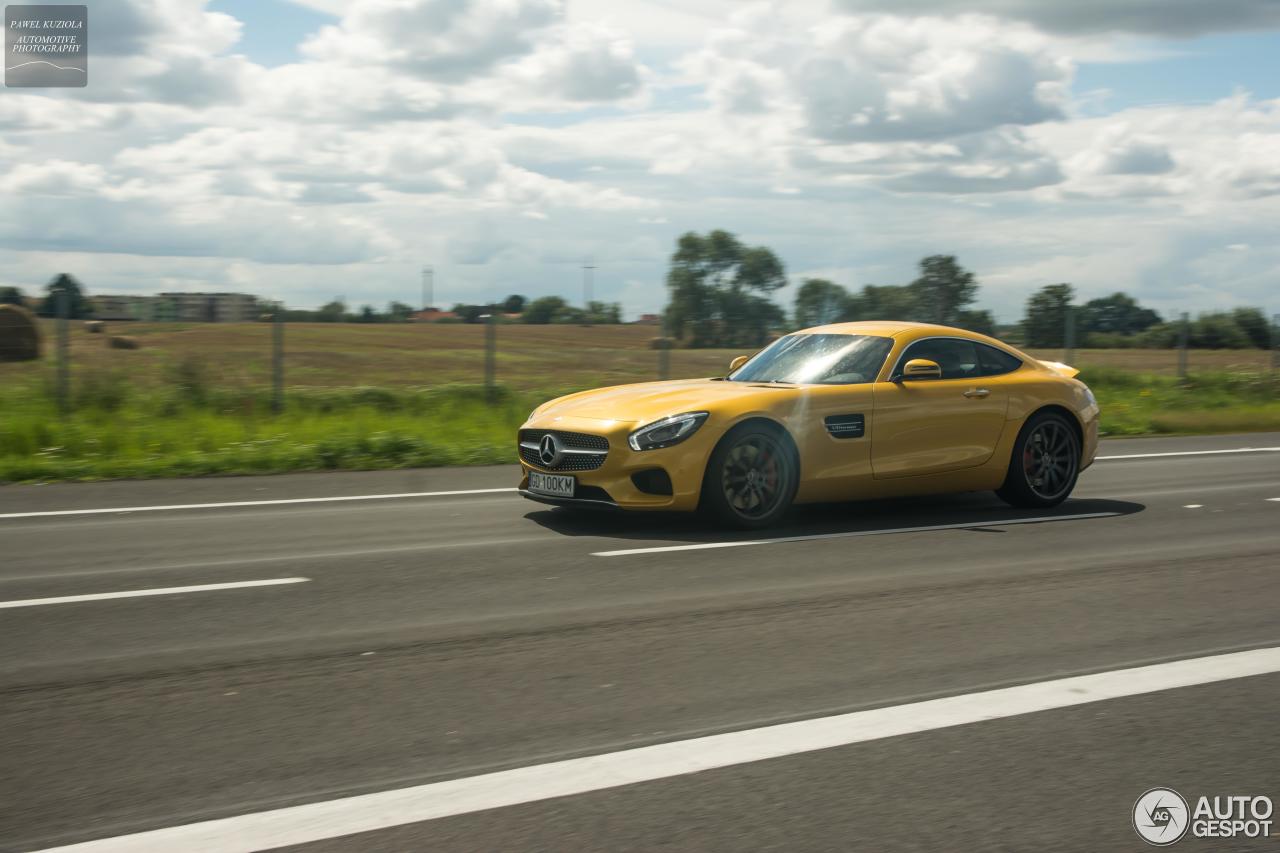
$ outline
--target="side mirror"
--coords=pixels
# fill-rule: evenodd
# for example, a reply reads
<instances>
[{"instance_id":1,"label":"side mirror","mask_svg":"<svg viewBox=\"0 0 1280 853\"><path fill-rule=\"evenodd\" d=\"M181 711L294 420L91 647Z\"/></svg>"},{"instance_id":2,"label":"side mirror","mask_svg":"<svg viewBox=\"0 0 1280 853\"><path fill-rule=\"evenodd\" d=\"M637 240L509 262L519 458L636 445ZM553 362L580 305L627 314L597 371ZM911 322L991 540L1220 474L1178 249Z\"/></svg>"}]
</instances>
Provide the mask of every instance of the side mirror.
<instances>
[{"instance_id":1,"label":"side mirror","mask_svg":"<svg viewBox=\"0 0 1280 853\"><path fill-rule=\"evenodd\" d=\"M729 373L734 372L749 360L749 356L744 355L736 357L730 362Z\"/></svg>"},{"instance_id":2,"label":"side mirror","mask_svg":"<svg viewBox=\"0 0 1280 853\"><path fill-rule=\"evenodd\" d=\"M905 363L899 381L927 379L941 379L941 368L935 361L924 359L912 359Z\"/></svg>"}]
</instances>

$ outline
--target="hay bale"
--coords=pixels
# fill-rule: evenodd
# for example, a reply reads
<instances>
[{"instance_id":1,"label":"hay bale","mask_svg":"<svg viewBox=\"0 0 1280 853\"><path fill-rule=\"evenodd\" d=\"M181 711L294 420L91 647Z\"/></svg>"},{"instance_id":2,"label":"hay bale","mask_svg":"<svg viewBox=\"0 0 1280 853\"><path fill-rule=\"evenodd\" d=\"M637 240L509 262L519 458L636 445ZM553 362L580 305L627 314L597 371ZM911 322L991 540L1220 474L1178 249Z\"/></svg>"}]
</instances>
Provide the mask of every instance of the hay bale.
<instances>
[{"instance_id":1,"label":"hay bale","mask_svg":"<svg viewBox=\"0 0 1280 853\"><path fill-rule=\"evenodd\" d=\"M649 349L657 350L674 348L674 340L668 337L656 337L650 339L648 343Z\"/></svg>"},{"instance_id":2,"label":"hay bale","mask_svg":"<svg viewBox=\"0 0 1280 853\"><path fill-rule=\"evenodd\" d=\"M110 348L134 350L139 349L140 343L138 339L130 336L113 335L108 338L108 344Z\"/></svg>"},{"instance_id":3,"label":"hay bale","mask_svg":"<svg viewBox=\"0 0 1280 853\"><path fill-rule=\"evenodd\" d=\"M36 360L40 357L40 339L39 328L33 315L27 309L14 305L5 304L0 306L0 362Z\"/></svg>"},{"instance_id":4,"label":"hay bale","mask_svg":"<svg viewBox=\"0 0 1280 853\"><path fill-rule=\"evenodd\" d=\"M103 333L106 325L100 320L89 320L85 322L85 328L88 333Z\"/></svg>"}]
</instances>

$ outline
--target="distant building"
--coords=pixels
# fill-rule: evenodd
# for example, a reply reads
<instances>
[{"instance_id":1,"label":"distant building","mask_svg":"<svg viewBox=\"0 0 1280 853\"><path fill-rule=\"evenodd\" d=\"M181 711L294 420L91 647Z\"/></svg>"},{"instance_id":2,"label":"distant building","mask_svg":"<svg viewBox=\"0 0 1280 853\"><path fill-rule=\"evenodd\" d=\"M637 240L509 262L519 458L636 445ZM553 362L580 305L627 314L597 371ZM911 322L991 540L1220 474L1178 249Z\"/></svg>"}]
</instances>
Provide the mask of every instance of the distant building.
<instances>
[{"instance_id":1,"label":"distant building","mask_svg":"<svg viewBox=\"0 0 1280 853\"><path fill-rule=\"evenodd\" d=\"M89 297L96 320L129 320L159 322L247 322L257 319L260 312L257 297L236 293L163 293L155 296L117 295L98 295Z\"/></svg>"},{"instance_id":2,"label":"distant building","mask_svg":"<svg viewBox=\"0 0 1280 853\"><path fill-rule=\"evenodd\" d=\"M260 312L257 298L248 294L220 292L216 293L184 292L160 293L157 299L172 306L173 319L185 322L247 322L257 319Z\"/></svg>"},{"instance_id":3,"label":"distant building","mask_svg":"<svg viewBox=\"0 0 1280 853\"><path fill-rule=\"evenodd\" d=\"M661 321L661 316L658 314L653 314L641 314L635 324L646 325L658 325Z\"/></svg>"}]
</instances>

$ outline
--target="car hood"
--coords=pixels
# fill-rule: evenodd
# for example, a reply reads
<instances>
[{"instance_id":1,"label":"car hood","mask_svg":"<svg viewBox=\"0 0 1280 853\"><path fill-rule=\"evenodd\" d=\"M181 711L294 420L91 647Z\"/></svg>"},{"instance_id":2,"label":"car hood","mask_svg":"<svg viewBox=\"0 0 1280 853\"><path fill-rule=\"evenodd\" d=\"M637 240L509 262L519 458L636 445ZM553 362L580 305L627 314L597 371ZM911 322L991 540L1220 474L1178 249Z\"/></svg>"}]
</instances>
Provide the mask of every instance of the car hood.
<instances>
[{"instance_id":1,"label":"car hood","mask_svg":"<svg viewBox=\"0 0 1280 853\"><path fill-rule=\"evenodd\" d=\"M582 418L634 423L646 423L671 415L694 411L708 411L738 404L757 409L761 393L777 394L795 390L795 386L728 381L712 379L696 379L645 383L609 387L581 392L553 400L540 409L533 421L539 422L546 418Z\"/></svg>"}]
</instances>

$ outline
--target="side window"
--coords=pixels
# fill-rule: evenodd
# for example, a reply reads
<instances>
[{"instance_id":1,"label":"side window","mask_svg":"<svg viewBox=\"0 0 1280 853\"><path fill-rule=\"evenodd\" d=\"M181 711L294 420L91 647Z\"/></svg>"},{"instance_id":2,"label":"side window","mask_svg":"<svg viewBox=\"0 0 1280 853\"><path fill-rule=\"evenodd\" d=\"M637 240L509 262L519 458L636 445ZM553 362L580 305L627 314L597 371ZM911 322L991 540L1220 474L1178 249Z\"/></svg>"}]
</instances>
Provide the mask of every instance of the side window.
<instances>
[{"instance_id":1,"label":"side window","mask_svg":"<svg viewBox=\"0 0 1280 853\"><path fill-rule=\"evenodd\" d=\"M978 351L981 369L981 375L988 376L1000 375L1011 372L1019 368L1022 364L1021 360L1001 350L980 343L975 345Z\"/></svg>"},{"instance_id":2,"label":"side window","mask_svg":"<svg viewBox=\"0 0 1280 853\"><path fill-rule=\"evenodd\" d=\"M982 375L976 346L973 342L959 339L939 338L919 341L909 346L901 358L900 366L912 359L927 359L935 362L940 366L942 373L941 379L955 379L976 377Z\"/></svg>"}]
</instances>

